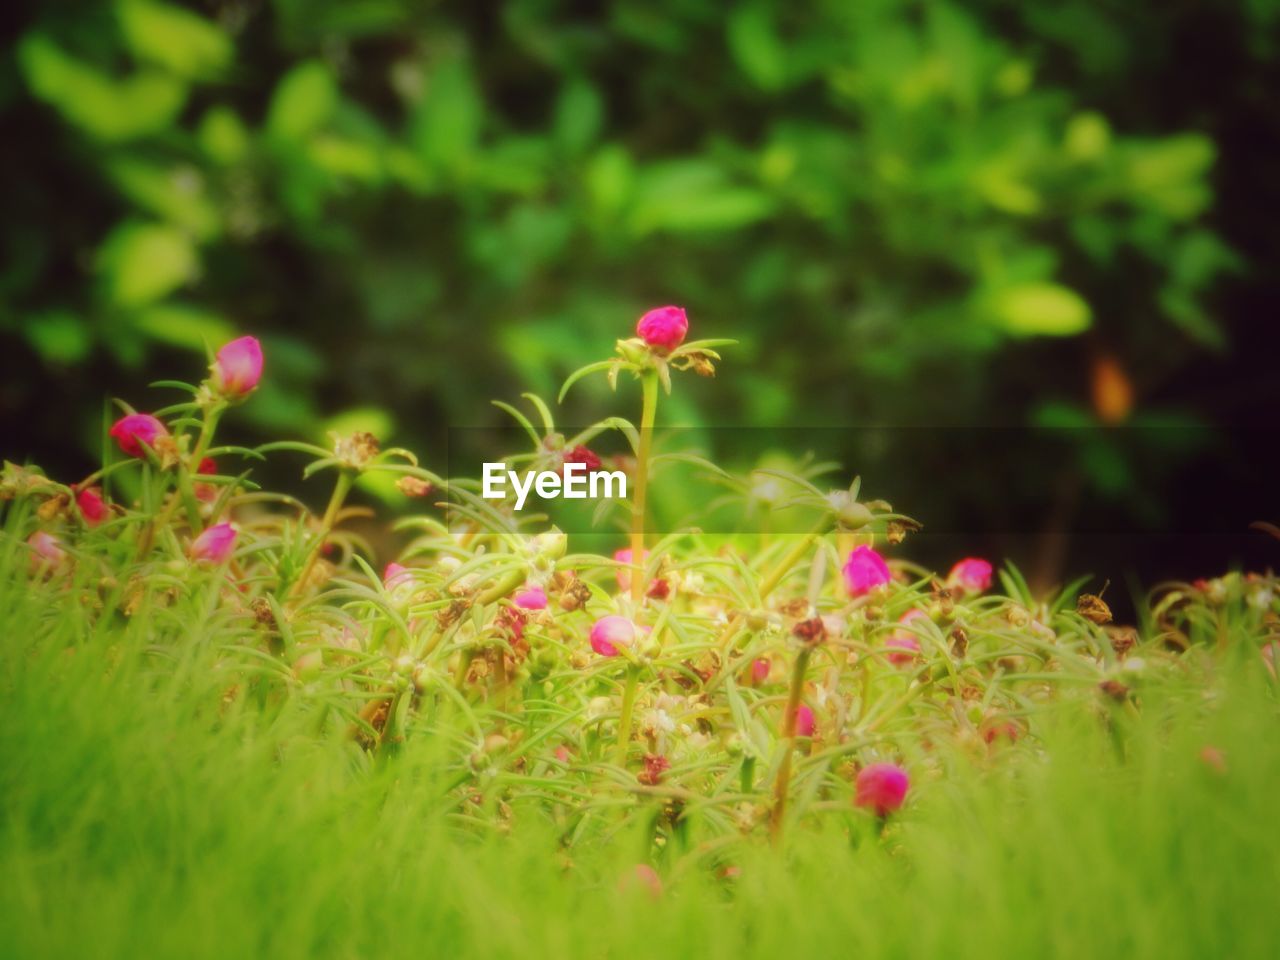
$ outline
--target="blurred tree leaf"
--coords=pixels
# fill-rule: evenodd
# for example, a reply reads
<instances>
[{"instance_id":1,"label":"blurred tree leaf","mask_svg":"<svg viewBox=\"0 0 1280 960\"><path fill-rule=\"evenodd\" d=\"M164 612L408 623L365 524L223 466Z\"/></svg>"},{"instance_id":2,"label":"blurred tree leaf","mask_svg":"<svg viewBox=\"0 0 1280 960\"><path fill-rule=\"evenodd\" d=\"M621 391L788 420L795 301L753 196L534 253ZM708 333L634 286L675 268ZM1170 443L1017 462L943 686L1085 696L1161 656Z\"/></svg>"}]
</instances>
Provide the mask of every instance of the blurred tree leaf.
<instances>
[{"instance_id":1,"label":"blurred tree leaf","mask_svg":"<svg viewBox=\"0 0 1280 960\"><path fill-rule=\"evenodd\" d=\"M236 336L237 328L230 320L208 309L188 304L172 303L163 303L149 306L134 313L131 322L134 328L155 341L192 350L202 354L206 348L215 348Z\"/></svg>"},{"instance_id":2,"label":"blurred tree leaf","mask_svg":"<svg viewBox=\"0 0 1280 960\"><path fill-rule=\"evenodd\" d=\"M126 42L139 60L158 65L179 76L191 79L205 79L222 74L234 56L234 48L230 38L214 24L182 8L149 0L118 0L117 9Z\"/></svg>"},{"instance_id":3,"label":"blurred tree leaf","mask_svg":"<svg viewBox=\"0 0 1280 960\"><path fill-rule=\"evenodd\" d=\"M104 277L108 296L112 303L121 307L139 307L162 298L191 279L198 269L198 255L188 234L177 228L153 223L127 222L112 231L99 250L98 265Z\"/></svg>"},{"instance_id":4,"label":"blurred tree leaf","mask_svg":"<svg viewBox=\"0 0 1280 960\"><path fill-rule=\"evenodd\" d=\"M333 74L325 64L312 59L293 67L279 82L272 96L266 122L267 129L272 136L282 141L297 141L315 132L327 123L337 104L338 93Z\"/></svg>"},{"instance_id":5,"label":"blurred tree leaf","mask_svg":"<svg viewBox=\"0 0 1280 960\"><path fill-rule=\"evenodd\" d=\"M58 365L72 365L85 359L90 353L92 346L91 332L83 318L67 310L51 310L26 317L23 323L23 334L42 359Z\"/></svg>"},{"instance_id":6,"label":"blurred tree leaf","mask_svg":"<svg viewBox=\"0 0 1280 960\"><path fill-rule=\"evenodd\" d=\"M1004 330L1016 336L1070 336L1088 329L1093 319L1089 306L1078 294L1066 287L1052 283L1025 283L1008 287L995 294L991 302L991 314Z\"/></svg>"},{"instance_id":7,"label":"blurred tree leaf","mask_svg":"<svg viewBox=\"0 0 1280 960\"><path fill-rule=\"evenodd\" d=\"M24 38L19 47L19 62L27 82L34 94L56 108L66 119L97 139L109 142L122 142L159 131L171 124L185 101L188 88L179 80L162 72L142 70L118 81L68 55L44 35L33 33Z\"/></svg>"}]
</instances>

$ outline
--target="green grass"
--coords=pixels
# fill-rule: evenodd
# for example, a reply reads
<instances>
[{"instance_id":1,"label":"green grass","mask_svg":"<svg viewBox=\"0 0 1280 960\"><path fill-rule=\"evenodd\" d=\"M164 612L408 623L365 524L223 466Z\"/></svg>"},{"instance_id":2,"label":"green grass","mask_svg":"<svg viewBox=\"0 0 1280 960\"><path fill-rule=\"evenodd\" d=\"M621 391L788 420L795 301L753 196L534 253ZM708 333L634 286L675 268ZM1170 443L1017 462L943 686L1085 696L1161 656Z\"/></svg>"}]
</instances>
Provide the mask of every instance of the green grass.
<instances>
[{"instance_id":1,"label":"green grass","mask_svg":"<svg viewBox=\"0 0 1280 960\"><path fill-rule=\"evenodd\" d=\"M1273 956L1280 926L1275 906L1280 863L1275 814L1280 758L1275 688L1247 635L1217 654L1197 647L1140 689L1138 710L1111 708L1100 698L1072 700L1040 716L1036 735L992 754L948 741L916 753L912 801L880 836L867 818L819 817L788 832L783 850L771 850L759 836L653 849L642 816L603 822L570 851L533 797L518 800L507 816L487 794L485 816L466 817L438 738L410 735L396 753L368 755L346 737L317 736L315 709L295 699L264 708L250 696L228 697L227 645L240 629L202 593L141 618L97 617L7 575L0 579L0 956L151 957L728 957L1226 957ZM636 863L652 858L662 873L665 893L656 898L629 878ZM1226 772L1217 772L1199 756L1206 744L1223 752ZM735 881L719 877L729 863L740 870Z\"/></svg>"}]
</instances>

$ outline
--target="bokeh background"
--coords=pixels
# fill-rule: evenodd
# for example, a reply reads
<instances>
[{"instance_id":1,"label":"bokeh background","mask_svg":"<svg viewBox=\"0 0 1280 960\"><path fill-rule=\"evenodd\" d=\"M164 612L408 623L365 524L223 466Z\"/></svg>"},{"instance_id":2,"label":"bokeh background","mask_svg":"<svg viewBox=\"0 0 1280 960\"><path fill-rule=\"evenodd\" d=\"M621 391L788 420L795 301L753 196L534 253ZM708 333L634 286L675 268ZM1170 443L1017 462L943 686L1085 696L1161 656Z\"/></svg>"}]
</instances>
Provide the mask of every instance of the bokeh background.
<instances>
[{"instance_id":1,"label":"bokeh background","mask_svg":"<svg viewBox=\"0 0 1280 960\"><path fill-rule=\"evenodd\" d=\"M866 477L866 489L927 522L914 553L941 564L960 551L1012 557L1043 581L1076 571L1148 582L1270 563L1280 545L1246 529L1250 520L1280 520L1268 458L1275 446L1280 2L1204 2L648 0L449 3L412 0L33 0L5 4L0 94L0 403L5 455L73 479L101 458L105 397L159 406L151 379L199 377L205 345L248 331L264 340L270 373L258 396L233 418L245 443L361 426L431 457L441 427L484 426L504 417L488 401L533 390L551 399L568 371L606 354L646 307L673 301L688 308L697 335L739 338L716 381L685 377L663 417L692 427L812 427L848 441L823 451ZM635 408L633 391L612 399L602 381L576 387L563 416L571 423ZM318 499L288 462L270 468L266 479ZM754 451L713 450L730 462Z\"/></svg>"}]
</instances>

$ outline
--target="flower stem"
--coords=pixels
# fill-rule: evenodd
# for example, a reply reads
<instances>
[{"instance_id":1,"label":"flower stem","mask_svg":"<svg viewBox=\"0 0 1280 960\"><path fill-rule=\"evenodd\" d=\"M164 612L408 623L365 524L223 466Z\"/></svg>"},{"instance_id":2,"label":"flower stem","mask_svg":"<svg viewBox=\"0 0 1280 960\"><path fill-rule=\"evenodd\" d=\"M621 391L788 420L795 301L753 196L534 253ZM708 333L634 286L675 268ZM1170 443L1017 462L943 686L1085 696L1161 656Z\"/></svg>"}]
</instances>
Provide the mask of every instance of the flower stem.
<instances>
[{"instance_id":1,"label":"flower stem","mask_svg":"<svg viewBox=\"0 0 1280 960\"><path fill-rule=\"evenodd\" d=\"M627 758L636 696L638 687L640 668L635 664L628 664L619 723L617 747L617 761L620 766L625 766Z\"/></svg>"},{"instance_id":2,"label":"flower stem","mask_svg":"<svg viewBox=\"0 0 1280 960\"><path fill-rule=\"evenodd\" d=\"M805 647L798 653L794 664L784 718L783 732L784 752L775 783L775 794L770 823L770 833L774 845L780 843L789 789L797 714L812 648Z\"/></svg>"},{"instance_id":3,"label":"flower stem","mask_svg":"<svg viewBox=\"0 0 1280 960\"><path fill-rule=\"evenodd\" d=\"M319 556L321 547L335 525L338 514L355 480L355 474L347 470L342 470L339 475L321 523L321 528L309 549L307 560L301 575L294 583L292 590L294 595L304 588L312 573Z\"/></svg>"},{"instance_id":4,"label":"flower stem","mask_svg":"<svg viewBox=\"0 0 1280 960\"><path fill-rule=\"evenodd\" d=\"M633 493L630 541L631 559L634 569L631 578L631 596L633 605L638 607L642 601L646 591L644 550L645 530L645 518L649 460L653 427L655 422L658 391L658 378L655 370L646 370L642 376L643 399L638 448L636 455L635 488Z\"/></svg>"}]
</instances>

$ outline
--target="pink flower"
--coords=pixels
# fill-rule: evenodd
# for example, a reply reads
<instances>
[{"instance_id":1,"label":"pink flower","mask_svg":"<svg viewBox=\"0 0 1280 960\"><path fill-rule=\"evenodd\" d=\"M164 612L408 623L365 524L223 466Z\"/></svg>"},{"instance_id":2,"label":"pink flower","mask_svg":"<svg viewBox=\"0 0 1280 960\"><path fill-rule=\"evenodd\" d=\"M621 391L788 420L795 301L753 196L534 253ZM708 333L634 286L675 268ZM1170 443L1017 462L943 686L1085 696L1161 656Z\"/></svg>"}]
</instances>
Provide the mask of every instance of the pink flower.
<instances>
[{"instance_id":1,"label":"pink flower","mask_svg":"<svg viewBox=\"0 0 1280 960\"><path fill-rule=\"evenodd\" d=\"M26 541L32 551L31 562L33 569L52 568L60 566L67 557L58 538L43 530L34 532Z\"/></svg>"},{"instance_id":2,"label":"pink flower","mask_svg":"<svg viewBox=\"0 0 1280 960\"><path fill-rule=\"evenodd\" d=\"M229 523L220 523L208 528L191 543L190 554L194 561L220 565L230 557L237 537L237 530Z\"/></svg>"},{"instance_id":3,"label":"pink flower","mask_svg":"<svg viewBox=\"0 0 1280 960\"><path fill-rule=\"evenodd\" d=\"M771 664L768 658L759 658L753 661L751 668L751 678L753 683L758 684L763 683L768 677L771 671Z\"/></svg>"},{"instance_id":4,"label":"pink flower","mask_svg":"<svg viewBox=\"0 0 1280 960\"><path fill-rule=\"evenodd\" d=\"M386 565L383 574L383 580L385 587L389 590L395 590L401 585L413 583L413 575L408 568L398 563L392 562Z\"/></svg>"},{"instance_id":5,"label":"pink flower","mask_svg":"<svg viewBox=\"0 0 1280 960\"><path fill-rule=\"evenodd\" d=\"M154 448L158 439L169 434L160 420L149 414L134 413L122 417L109 429L109 435L116 440L120 448L126 455L141 459L146 456L143 445Z\"/></svg>"},{"instance_id":6,"label":"pink flower","mask_svg":"<svg viewBox=\"0 0 1280 960\"><path fill-rule=\"evenodd\" d=\"M108 516L108 509L102 497L100 489L95 487L81 489L77 494L76 499L77 507L87 526L96 527Z\"/></svg>"},{"instance_id":7,"label":"pink flower","mask_svg":"<svg viewBox=\"0 0 1280 960\"><path fill-rule=\"evenodd\" d=\"M795 735L802 737L809 737L813 736L815 729L815 718L812 709L803 703L797 706L795 720Z\"/></svg>"},{"instance_id":8,"label":"pink flower","mask_svg":"<svg viewBox=\"0 0 1280 960\"><path fill-rule=\"evenodd\" d=\"M871 547L863 545L854 549L842 569L847 589L851 596L858 597L865 595L873 590L889 583L891 579L891 573L884 559Z\"/></svg>"},{"instance_id":9,"label":"pink flower","mask_svg":"<svg viewBox=\"0 0 1280 960\"><path fill-rule=\"evenodd\" d=\"M513 601L516 606L528 610L541 610L546 608L548 601L547 595L541 587L534 585L530 585L514 596Z\"/></svg>"},{"instance_id":10,"label":"pink flower","mask_svg":"<svg viewBox=\"0 0 1280 960\"><path fill-rule=\"evenodd\" d=\"M912 631L902 628L920 618L929 619L928 613L917 608L908 611L898 620L899 626L885 643L885 647L891 651L886 654L887 661L896 665L910 664L920 655L921 647L918 638Z\"/></svg>"},{"instance_id":11,"label":"pink flower","mask_svg":"<svg viewBox=\"0 0 1280 960\"><path fill-rule=\"evenodd\" d=\"M676 348L684 341L688 328L688 322L685 310L674 306L665 306L650 310L641 317L637 325L637 333L649 346L671 350Z\"/></svg>"},{"instance_id":12,"label":"pink flower","mask_svg":"<svg viewBox=\"0 0 1280 960\"><path fill-rule=\"evenodd\" d=\"M211 369L213 384L218 392L229 398L241 398L253 391L260 381L263 370L263 355L259 341L250 335L232 341L221 348Z\"/></svg>"},{"instance_id":13,"label":"pink flower","mask_svg":"<svg viewBox=\"0 0 1280 960\"><path fill-rule=\"evenodd\" d=\"M628 647L634 642L636 634L636 625L629 619L619 615L608 615L595 622L590 633L590 643L594 651L602 656L613 657L619 654L618 647Z\"/></svg>"},{"instance_id":14,"label":"pink flower","mask_svg":"<svg viewBox=\"0 0 1280 960\"><path fill-rule=\"evenodd\" d=\"M875 763L865 767L857 774L855 806L872 808L879 816L884 817L902 806L910 785L909 777L904 769L893 763Z\"/></svg>"},{"instance_id":15,"label":"pink flower","mask_svg":"<svg viewBox=\"0 0 1280 960\"><path fill-rule=\"evenodd\" d=\"M965 594L978 594L984 592L991 586L993 573L992 565L986 560L969 557L961 560L954 565L947 578L948 586L959 589Z\"/></svg>"}]
</instances>

